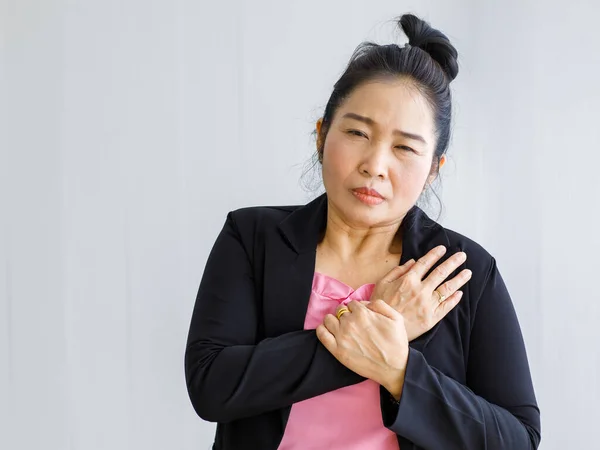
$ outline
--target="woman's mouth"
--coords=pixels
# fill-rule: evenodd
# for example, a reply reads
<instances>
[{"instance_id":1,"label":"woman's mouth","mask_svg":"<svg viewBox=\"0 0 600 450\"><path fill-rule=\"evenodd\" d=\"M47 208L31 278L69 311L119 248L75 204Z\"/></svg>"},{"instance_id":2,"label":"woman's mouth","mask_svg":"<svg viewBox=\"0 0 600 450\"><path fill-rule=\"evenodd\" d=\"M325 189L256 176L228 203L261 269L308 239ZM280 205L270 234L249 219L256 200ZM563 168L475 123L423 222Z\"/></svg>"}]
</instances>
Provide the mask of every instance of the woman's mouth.
<instances>
[{"instance_id":1,"label":"woman's mouth","mask_svg":"<svg viewBox=\"0 0 600 450\"><path fill-rule=\"evenodd\" d=\"M363 203L368 205L373 206L381 204L384 200L383 196L378 192L376 190L364 187L352 189L352 192L357 199Z\"/></svg>"}]
</instances>

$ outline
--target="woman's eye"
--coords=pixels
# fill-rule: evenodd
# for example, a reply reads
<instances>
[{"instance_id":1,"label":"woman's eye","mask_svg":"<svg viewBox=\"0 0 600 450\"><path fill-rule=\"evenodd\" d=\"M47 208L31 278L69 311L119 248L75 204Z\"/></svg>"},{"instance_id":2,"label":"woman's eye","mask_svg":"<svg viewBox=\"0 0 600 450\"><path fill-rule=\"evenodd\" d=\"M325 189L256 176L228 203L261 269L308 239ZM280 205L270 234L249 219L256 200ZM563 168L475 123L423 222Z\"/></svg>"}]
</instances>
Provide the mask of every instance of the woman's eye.
<instances>
[{"instance_id":1,"label":"woman's eye","mask_svg":"<svg viewBox=\"0 0 600 450\"><path fill-rule=\"evenodd\" d=\"M411 148L406 146L398 146L395 148L400 149L406 151L407 151L415 153L414 149Z\"/></svg>"},{"instance_id":2,"label":"woman's eye","mask_svg":"<svg viewBox=\"0 0 600 450\"><path fill-rule=\"evenodd\" d=\"M358 130L348 130L347 133L351 135L363 137L366 137L366 135L362 132Z\"/></svg>"}]
</instances>

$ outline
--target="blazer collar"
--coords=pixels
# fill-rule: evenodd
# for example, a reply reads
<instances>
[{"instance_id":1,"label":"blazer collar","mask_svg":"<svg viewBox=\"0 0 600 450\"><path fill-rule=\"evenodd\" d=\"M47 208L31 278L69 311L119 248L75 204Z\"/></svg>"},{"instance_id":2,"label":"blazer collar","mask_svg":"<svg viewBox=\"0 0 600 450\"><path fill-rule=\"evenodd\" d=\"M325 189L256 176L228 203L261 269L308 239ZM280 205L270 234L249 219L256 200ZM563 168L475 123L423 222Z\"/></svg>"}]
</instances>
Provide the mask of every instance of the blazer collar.
<instances>
[{"instance_id":1,"label":"blazer collar","mask_svg":"<svg viewBox=\"0 0 600 450\"><path fill-rule=\"evenodd\" d=\"M296 209L279 224L279 228L284 238L296 253L314 252L319 241L326 228L327 216L327 194L322 194L311 202ZM417 259L423 256L430 250L439 245L449 246L449 239L443 227L428 217L425 212L415 205L408 212L402 222L400 228L403 234L403 240L402 255L400 263L403 264L411 258Z\"/></svg>"},{"instance_id":2,"label":"blazer collar","mask_svg":"<svg viewBox=\"0 0 600 450\"><path fill-rule=\"evenodd\" d=\"M327 198L326 194L322 194L311 202L296 209L290 214L279 224L279 228L284 238L294 251L299 254L315 250L320 238L326 227L327 215Z\"/></svg>"}]
</instances>

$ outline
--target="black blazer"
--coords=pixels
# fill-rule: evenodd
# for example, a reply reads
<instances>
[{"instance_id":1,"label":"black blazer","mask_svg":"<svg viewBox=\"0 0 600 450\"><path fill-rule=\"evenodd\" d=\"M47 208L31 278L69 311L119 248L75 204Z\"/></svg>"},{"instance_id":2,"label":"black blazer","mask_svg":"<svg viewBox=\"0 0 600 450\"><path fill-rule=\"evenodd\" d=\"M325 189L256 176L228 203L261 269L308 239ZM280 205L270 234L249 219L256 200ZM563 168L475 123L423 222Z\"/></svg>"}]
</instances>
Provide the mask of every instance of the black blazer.
<instances>
[{"instance_id":1,"label":"black blazer","mask_svg":"<svg viewBox=\"0 0 600 450\"><path fill-rule=\"evenodd\" d=\"M209 256L199 289L190 326L185 359L185 370L189 396L198 415L205 420L218 423L213 450L276 450L283 435L292 404L365 380L337 361L318 341L315 331L303 329L314 273L316 248L326 226L327 200L325 194L305 206L244 208L229 214ZM430 331L411 342L404 387L399 405L392 403L387 392L381 387L381 409L384 425L396 433L402 450L498 450L536 449L540 440L540 419L522 335L512 302L493 258L478 244L437 224L415 205L402 222L403 244L401 264L412 258L418 259L437 245L447 245L448 251L440 263L460 249L468 254L468 260L454 275L467 266L473 273L459 305Z\"/></svg>"}]
</instances>

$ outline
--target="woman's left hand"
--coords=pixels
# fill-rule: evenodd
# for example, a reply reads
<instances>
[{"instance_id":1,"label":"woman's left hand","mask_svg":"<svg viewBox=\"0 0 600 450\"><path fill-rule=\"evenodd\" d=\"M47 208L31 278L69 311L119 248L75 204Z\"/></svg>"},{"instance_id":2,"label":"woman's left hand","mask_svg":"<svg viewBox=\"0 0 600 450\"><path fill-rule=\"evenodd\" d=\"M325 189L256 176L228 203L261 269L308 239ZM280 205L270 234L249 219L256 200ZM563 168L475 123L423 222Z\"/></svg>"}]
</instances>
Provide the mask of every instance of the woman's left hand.
<instances>
[{"instance_id":1,"label":"woman's left hand","mask_svg":"<svg viewBox=\"0 0 600 450\"><path fill-rule=\"evenodd\" d=\"M402 390L409 349L407 336L402 315L381 299L370 303L368 309L365 304L357 301L350 302L347 306L350 311L341 315L339 320L333 314L328 314L321 325L316 328L317 337L320 341L338 361L354 372L378 383L388 390L394 397L399 398Z\"/></svg>"}]
</instances>

